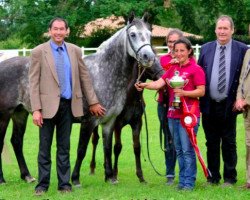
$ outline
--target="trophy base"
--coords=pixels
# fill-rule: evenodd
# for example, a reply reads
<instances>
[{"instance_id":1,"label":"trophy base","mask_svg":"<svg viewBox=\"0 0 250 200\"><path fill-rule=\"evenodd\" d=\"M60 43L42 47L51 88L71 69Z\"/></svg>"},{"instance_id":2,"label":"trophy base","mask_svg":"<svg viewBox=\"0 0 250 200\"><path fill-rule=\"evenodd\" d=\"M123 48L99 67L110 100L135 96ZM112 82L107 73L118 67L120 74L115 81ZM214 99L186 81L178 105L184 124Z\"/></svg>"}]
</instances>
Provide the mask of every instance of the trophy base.
<instances>
[{"instance_id":1,"label":"trophy base","mask_svg":"<svg viewBox=\"0 0 250 200\"><path fill-rule=\"evenodd\" d=\"M172 102L172 106L175 108L180 108L181 102Z\"/></svg>"}]
</instances>

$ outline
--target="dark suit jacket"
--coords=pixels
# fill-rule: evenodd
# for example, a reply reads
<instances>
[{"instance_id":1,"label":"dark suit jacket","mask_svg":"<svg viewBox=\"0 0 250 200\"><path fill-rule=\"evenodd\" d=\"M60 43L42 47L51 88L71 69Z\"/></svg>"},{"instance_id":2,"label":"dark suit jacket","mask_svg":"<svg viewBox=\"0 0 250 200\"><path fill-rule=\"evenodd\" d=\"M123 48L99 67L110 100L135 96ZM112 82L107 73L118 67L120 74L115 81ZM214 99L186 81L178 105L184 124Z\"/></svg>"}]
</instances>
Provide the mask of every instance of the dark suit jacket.
<instances>
[{"instance_id":1,"label":"dark suit jacket","mask_svg":"<svg viewBox=\"0 0 250 200\"><path fill-rule=\"evenodd\" d=\"M232 108L235 101L236 97L237 88L239 83L239 78L243 61L245 53L248 48L247 45L244 44L240 42L233 40L232 41L231 57L230 76L229 85L228 96L226 104L226 113L224 114L231 113L232 113ZM211 98L210 97L209 89L211 78L213 64L216 47L216 41L212 41L203 45L201 48L198 64L204 69L206 76L206 87L205 96L201 98L200 97L200 102L201 112L207 114L209 113L210 107Z\"/></svg>"}]
</instances>

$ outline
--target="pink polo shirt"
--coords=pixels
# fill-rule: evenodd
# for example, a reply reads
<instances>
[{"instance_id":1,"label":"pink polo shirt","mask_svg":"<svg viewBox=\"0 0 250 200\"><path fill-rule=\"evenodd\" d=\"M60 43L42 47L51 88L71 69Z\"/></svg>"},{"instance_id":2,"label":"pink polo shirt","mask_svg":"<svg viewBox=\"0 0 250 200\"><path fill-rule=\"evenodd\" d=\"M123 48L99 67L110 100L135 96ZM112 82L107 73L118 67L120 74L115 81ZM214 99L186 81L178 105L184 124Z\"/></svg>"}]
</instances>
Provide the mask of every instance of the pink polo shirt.
<instances>
[{"instance_id":1,"label":"pink polo shirt","mask_svg":"<svg viewBox=\"0 0 250 200\"><path fill-rule=\"evenodd\" d=\"M188 82L184 88L183 89L183 90L190 91L196 89L196 87L201 85L205 85L205 74L202 68L194 62L195 61L191 58L189 62L187 64L180 67L179 64L174 64L162 77L163 80L166 81L166 79L171 79L174 75L175 71L179 71L179 75L185 80L188 80ZM169 118L180 118L182 115L182 109L176 109L172 107L172 102L174 98L174 94L173 89L169 86L168 85L169 99L169 107L168 114L167 114ZM195 101L200 101L196 98L184 97L188 107L190 109ZM198 117L200 117L200 110L199 105L194 114Z\"/></svg>"}]
</instances>

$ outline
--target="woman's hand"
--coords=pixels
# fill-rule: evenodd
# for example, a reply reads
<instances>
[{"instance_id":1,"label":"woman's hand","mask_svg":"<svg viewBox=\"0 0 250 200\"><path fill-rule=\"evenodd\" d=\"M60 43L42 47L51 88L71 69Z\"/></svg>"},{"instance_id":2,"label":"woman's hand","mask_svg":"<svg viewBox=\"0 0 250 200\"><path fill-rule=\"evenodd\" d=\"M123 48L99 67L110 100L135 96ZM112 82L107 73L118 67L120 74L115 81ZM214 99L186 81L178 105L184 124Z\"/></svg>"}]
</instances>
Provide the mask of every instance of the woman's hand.
<instances>
[{"instance_id":1,"label":"woman's hand","mask_svg":"<svg viewBox=\"0 0 250 200\"><path fill-rule=\"evenodd\" d=\"M138 91L144 91L142 90L146 87L147 83L138 82L137 81L134 85Z\"/></svg>"},{"instance_id":2,"label":"woman's hand","mask_svg":"<svg viewBox=\"0 0 250 200\"><path fill-rule=\"evenodd\" d=\"M173 89L173 90L175 94L175 96L176 96L180 97L185 96L185 91L183 89L177 88L175 89Z\"/></svg>"}]
</instances>

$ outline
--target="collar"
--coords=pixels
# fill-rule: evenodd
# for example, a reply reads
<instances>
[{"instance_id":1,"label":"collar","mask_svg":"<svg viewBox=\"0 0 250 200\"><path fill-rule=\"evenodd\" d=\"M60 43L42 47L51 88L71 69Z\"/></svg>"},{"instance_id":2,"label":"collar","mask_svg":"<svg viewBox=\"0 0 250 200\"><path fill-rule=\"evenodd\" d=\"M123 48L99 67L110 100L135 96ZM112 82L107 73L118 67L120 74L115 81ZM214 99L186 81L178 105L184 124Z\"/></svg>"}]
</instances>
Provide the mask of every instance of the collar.
<instances>
[{"instance_id":1,"label":"collar","mask_svg":"<svg viewBox=\"0 0 250 200\"><path fill-rule=\"evenodd\" d=\"M62 48L64 52L66 48L65 43L64 41L61 46L59 46L54 42L51 40L50 39L50 44L53 49L53 50L57 50L58 47L62 47Z\"/></svg>"},{"instance_id":2,"label":"collar","mask_svg":"<svg viewBox=\"0 0 250 200\"><path fill-rule=\"evenodd\" d=\"M232 39L230 39L230 40L227 44L223 45L221 45L218 41L218 39L216 42L217 48L219 51L221 46L225 46L227 48L224 50L230 49L232 45Z\"/></svg>"},{"instance_id":3,"label":"collar","mask_svg":"<svg viewBox=\"0 0 250 200\"><path fill-rule=\"evenodd\" d=\"M195 63L195 61L193 57L190 57L187 63L183 65L180 66L178 63L178 67L182 68L187 67L194 63Z\"/></svg>"}]
</instances>

